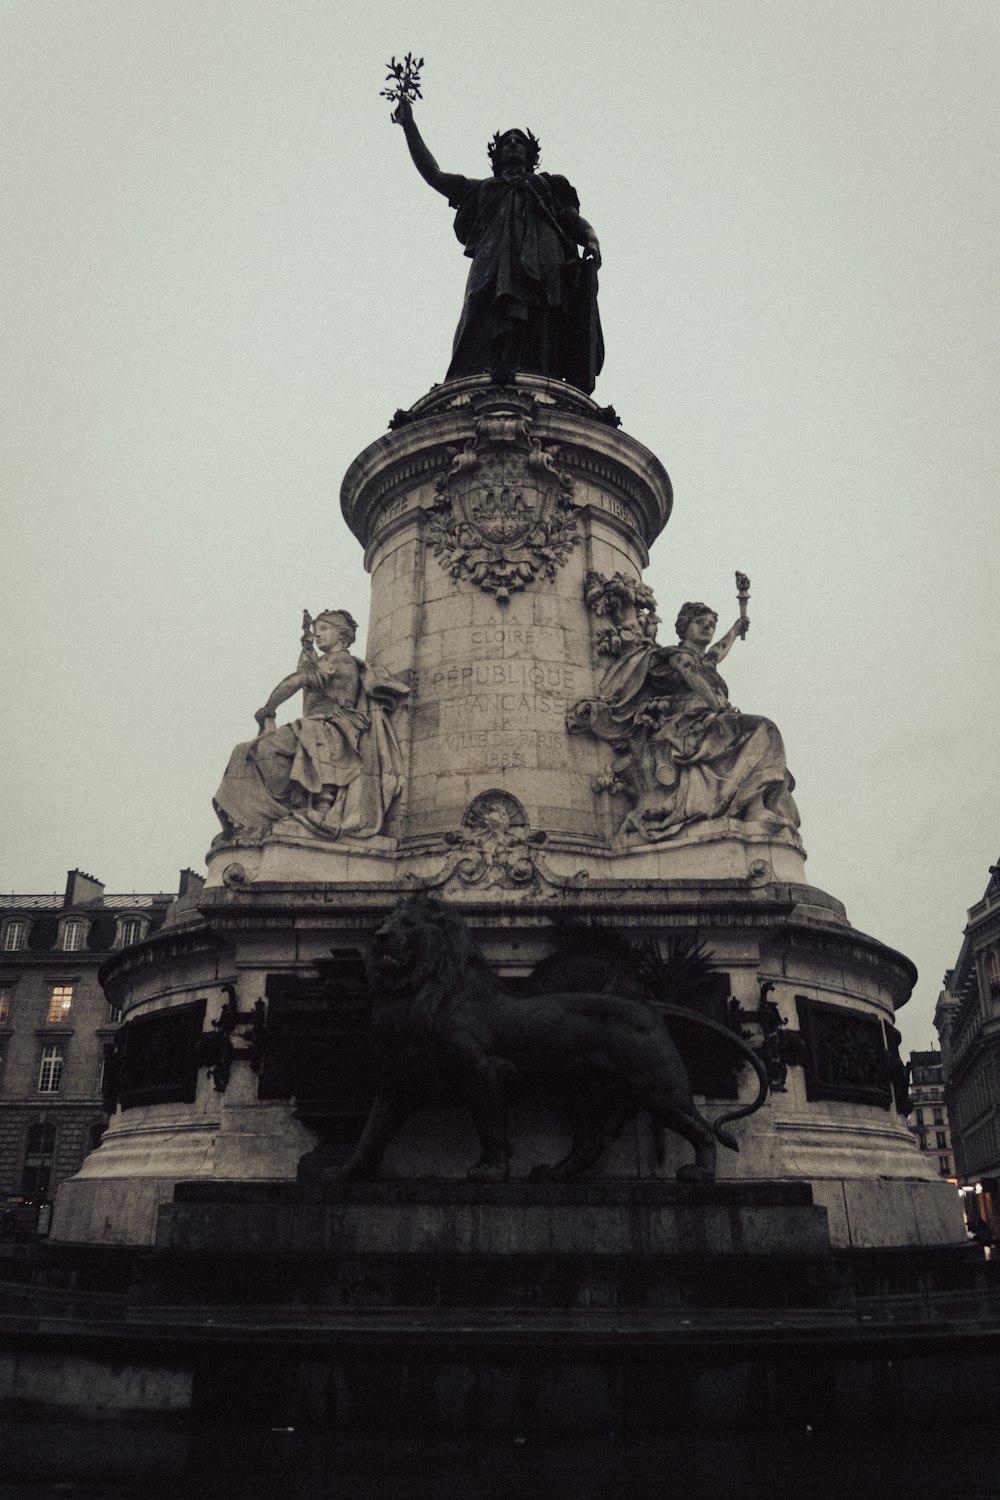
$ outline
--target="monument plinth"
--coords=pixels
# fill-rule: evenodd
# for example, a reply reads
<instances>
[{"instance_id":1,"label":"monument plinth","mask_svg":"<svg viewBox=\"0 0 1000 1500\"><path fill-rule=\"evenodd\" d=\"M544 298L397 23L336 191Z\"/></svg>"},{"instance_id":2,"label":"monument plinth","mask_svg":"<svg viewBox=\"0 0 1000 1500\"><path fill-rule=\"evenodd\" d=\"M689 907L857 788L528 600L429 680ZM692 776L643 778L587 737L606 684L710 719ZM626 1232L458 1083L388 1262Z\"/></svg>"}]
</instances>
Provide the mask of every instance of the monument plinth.
<instances>
[{"instance_id":1,"label":"monument plinth","mask_svg":"<svg viewBox=\"0 0 1000 1500\"><path fill-rule=\"evenodd\" d=\"M361 960L377 928L406 893L423 890L459 907L491 965L517 988L554 947L554 917L605 929L665 953L678 938L696 937L712 952L716 988L699 1003L706 1018L747 1038L766 1064L772 1092L761 1110L734 1126L740 1152L721 1151L717 1171L725 1182L805 1180L828 1213L834 1245L936 1243L957 1238L953 1193L929 1174L909 1138L893 1017L914 983L907 960L852 928L839 901L808 885L781 737L770 721L732 710L717 665L739 636L739 621L714 648L715 615L704 605L685 606L678 619L679 646L660 645L656 602L640 580L650 546L670 516L671 485L660 463L583 394L542 375L495 381L484 374L437 386L356 459L343 482L343 509L372 573L372 608L364 660L350 656L353 622L335 609L315 618L294 672L257 713L262 733L235 751L216 801L225 825L210 851L207 889L177 907L160 937L112 959L103 975L109 996L125 1013L117 1051L118 1105L103 1143L59 1196L53 1233L66 1240L153 1243L157 1212L179 1181L289 1180L320 1137L320 1161L344 1160L361 1129L375 1087L365 1040L369 996ZM461 1178L477 1153L466 1111L422 1106L385 1152L388 1177ZM642 1120L619 1135L589 1174L669 1178L690 1159L690 1145L669 1133L660 1153ZM757 1081L722 1039L700 1045L692 1076L698 1106L709 1119L752 1097ZM513 1174L563 1154L565 1125L545 1109L517 1105L513 1117ZM304 690L304 716L279 729L273 717L281 699ZM232 818L264 807L265 821L242 827Z\"/></svg>"}]
</instances>

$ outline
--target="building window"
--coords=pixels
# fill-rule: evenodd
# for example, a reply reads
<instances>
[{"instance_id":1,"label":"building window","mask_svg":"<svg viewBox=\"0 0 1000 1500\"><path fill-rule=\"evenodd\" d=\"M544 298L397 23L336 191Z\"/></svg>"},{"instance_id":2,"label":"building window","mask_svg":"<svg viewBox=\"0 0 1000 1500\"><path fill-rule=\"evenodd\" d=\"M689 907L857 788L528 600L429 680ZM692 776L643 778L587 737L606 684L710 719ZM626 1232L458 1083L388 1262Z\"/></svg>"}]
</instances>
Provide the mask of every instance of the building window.
<instances>
[{"instance_id":1,"label":"building window","mask_svg":"<svg viewBox=\"0 0 1000 1500\"><path fill-rule=\"evenodd\" d=\"M119 1025L121 1018L121 1008L109 1002L107 1009L106 1023L110 1025Z\"/></svg>"},{"instance_id":2,"label":"building window","mask_svg":"<svg viewBox=\"0 0 1000 1500\"><path fill-rule=\"evenodd\" d=\"M934 1108L933 1113L933 1123L936 1125L942 1125L944 1122L943 1110L940 1108Z\"/></svg>"},{"instance_id":3,"label":"building window","mask_svg":"<svg viewBox=\"0 0 1000 1500\"><path fill-rule=\"evenodd\" d=\"M10 921L5 928L3 946L4 951L9 952L21 950L25 945L27 933L27 923L23 921Z\"/></svg>"},{"instance_id":4,"label":"building window","mask_svg":"<svg viewBox=\"0 0 1000 1500\"><path fill-rule=\"evenodd\" d=\"M986 970L987 984L992 995L1000 994L1000 957L994 949L987 952L986 959Z\"/></svg>"},{"instance_id":5,"label":"building window","mask_svg":"<svg viewBox=\"0 0 1000 1500\"><path fill-rule=\"evenodd\" d=\"M102 1121L97 1121L90 1126L88 1138L88 1152L96 1149L101 1143L105 1127Z\"/></svg>"},{"instance_id":6,"label":"building window","mask_svg":"<svg viewBox=\"0 0 1000 1500\"><path fill-rule=\"evenodd\" d=\"M951 1176L951 1166L950 1157L946 1155L939 1157L939 1170L942 1175Z\"/></svg>"},{"instance_id":7,"label":"building window","mask_svg":"<svg viewBox=\"0 0 1000 1500\"><path fill-rule=\"evenodd\" d=\"M922 1126L924 1123L923 1110L919 1108L916 1111L916 1122L918 1126Z\"/></svg>"},{"instance_id":8,"label":"building window","mask_svg":"<svg viewBox=\"0 0 1000 1500\"><path fill-rule=\"evenodd\" d=\"M72 1007L74 991L74 984L53 984L47 1017L47 1023L63 1023L69 1020Z\"/></svg>"},{"instance_id":9,"label":"building window","mask_svg":"<svg viewBox=\"0 0 1000 1500\"><path fill-rule=\"evenodd\" d=\"M49 1182L55 1149L56 1130L53 1125L40 1121L28 1129L21 1189L23 1195L36 1201L45 1200L48 1195Z\"/></svg>"},{"instance_id":10,"label":"building window","mask_svg":"<svg viewBox=\"0 0 1000 1500\"><path fill-rule=\"evenodd\" d=\"M12 986L0 986L0 1025L6 1025L10 1023L10 1016L14 992Z\"/></svg>"},{"instance_id":11,"label":"building window","mask_svg":"<svg viewBox=\"0 0 1000 1500\"><path fill-rule=\"evenodd\" d=\"M920 1131L918 1134L919 1145L921 1150L927 1150L927 1139L926 1132Z\"/></svg>"},{"instance_id":12,"label":"building window","mask_svg":"<svg viewBox=\"0 0 1000 1500\"><path fill-rule=\"evenodd\" d=\"M43 1045L38 1080L38 1093L59 1093L63 1068L63 1046L57 1042Z\"/></svg>"},{"instance_id":13,"label":"building window","mask_svg":"<svg viewBox=\"0 0 1000 1500\"><path fill-rule=\"evenodd\" d=\"M127 947L141 940L143 935L144 921L139 918L125 918L119 920L119 928L118 943L120 947Z\"/></svg>"},{"instance_id":14,"label":"building window","mask_svg":"<svg viewBox=\"0 0 1000 1500\"><path fill-rule=\"evenodd\" d=\"M64 923L62 931L62 939L61 946L64 951L78 951L84 946L85 929L84 924L78 920Z\"/></svg>"},{"instance_id":15,"label":"building window","mask_svg":"<svg viewBox=\"0 0 1000 1500\"><path fill-rule=\"evenodd\" d=\"M936 1132L936 1148L945 1148L947 1145L946 1134L943 1130Z\"/></svg>"}]
</instances>

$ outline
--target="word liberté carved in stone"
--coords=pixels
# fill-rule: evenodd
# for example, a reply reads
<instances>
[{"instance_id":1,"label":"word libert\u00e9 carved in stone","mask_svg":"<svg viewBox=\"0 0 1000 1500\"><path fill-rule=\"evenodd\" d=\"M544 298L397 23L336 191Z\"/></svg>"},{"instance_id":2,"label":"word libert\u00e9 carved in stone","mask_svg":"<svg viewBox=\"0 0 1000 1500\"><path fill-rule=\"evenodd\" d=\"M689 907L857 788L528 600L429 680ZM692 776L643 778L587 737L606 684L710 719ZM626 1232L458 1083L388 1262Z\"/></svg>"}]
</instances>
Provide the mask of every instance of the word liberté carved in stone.
<instances>
[{"instance_id":1,"label":"word libert\u00e9 carved in stone","mask_svg":"<svg viewBox=\"0 0 1000 1500\"><path fill-rule=\"evenodd\" d=\"M580 538L572 492L572 476L556 467L558 449L531 434L530 404L518 399L511 401L489 401L477 417L475 434L459 449L449 448L450 467L435 480L436 499L428 514L428 538L438 560L455 580L464 577L503 604L540 575L551 581Z\"/></svg>"}]
</instances>

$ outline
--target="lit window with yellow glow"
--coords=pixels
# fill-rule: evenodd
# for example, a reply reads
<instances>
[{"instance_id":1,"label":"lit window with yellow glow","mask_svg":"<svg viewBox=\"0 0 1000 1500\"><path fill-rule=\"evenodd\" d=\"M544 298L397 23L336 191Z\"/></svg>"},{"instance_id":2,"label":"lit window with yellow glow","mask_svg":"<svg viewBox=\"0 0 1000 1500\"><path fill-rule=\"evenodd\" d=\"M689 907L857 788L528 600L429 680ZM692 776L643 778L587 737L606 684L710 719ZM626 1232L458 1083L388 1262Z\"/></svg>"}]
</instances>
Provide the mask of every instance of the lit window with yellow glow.
<instances>
[{"instance_id":1,"label":"lit window with yellow glow","mask_svg":"<svg viewBox=\"0 0 1000 1500\"><path fill-rule=\"evenodd\" d=\"M73 1002L74 988L73 984L57 984L52 987L47 1019L49 1023L66 1022L69 1018Z\"/></svg>"}]
</instances>

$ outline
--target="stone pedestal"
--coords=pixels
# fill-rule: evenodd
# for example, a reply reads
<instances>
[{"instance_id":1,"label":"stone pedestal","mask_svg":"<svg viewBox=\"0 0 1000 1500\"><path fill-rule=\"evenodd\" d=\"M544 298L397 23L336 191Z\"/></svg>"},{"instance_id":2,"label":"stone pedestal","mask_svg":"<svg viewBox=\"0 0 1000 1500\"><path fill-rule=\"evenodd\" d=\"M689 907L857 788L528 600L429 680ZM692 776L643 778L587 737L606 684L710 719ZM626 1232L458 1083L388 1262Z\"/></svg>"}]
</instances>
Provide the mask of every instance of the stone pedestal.
<instances>
[{"instance_id":1,"label":"stone pedestal","mask_svg":"<svg viewBox=\"0 0 1000 1500\"><path fill-rule=\"evenodd\" d=\"M528 1257L562 1259L630 1257L822 1255L831 1250L825 1209L814 1205L808 1184L744 1182L697 1184L614 1179L558 1184L484 1184L446 1181L388 1182L326 1186L181 1183L158 1214L156 1249L169 1252L327 1254L333 1257Z\"/></svg>"},{"instance_id":2,"label":"stone pedestal","mask_svg":"<svg viewBox=\"0 0 1000 1500\"><path fill-rule=\"evenodd\" d=\"M851 927L841 903L805 882L805 850L792 825L725 817L688 821L662 838L631 826L601 738L567 731L567 711L598 696L607 682L606 614L595 613L592 578L620 579L634 589L672 506L670 481L656 457L617 427L614 415L562 383L523 374L506 387L477 376L436 387L354 462L343 483L342 507L373 579L366 658L410 686L409 702L392 714L406 775L376 836L326 840L287 820L268 832L231 830L211 847L206 890L177 903L160 934L106 964L103 981L125 1020L120 1102L102 1145L58 1195L52 1234L61 1241L148 1244L177 1180L288 1182L320 1129L347 1153L372 1097L365 1051L362 957L374 930L405 893L424 889L460 906L492 965L516 982L553 948L553 916L604 926L662 950L673 936L696 937L711 949L720 975L720 1019L742 1029L767 1058L773 1089L764 1109L736 1126L740 1153L720 1152L719 1173L728 1182L807 1182L828 1214L833 1245L928 1245L959 1241L963 1226L956 1196L919 1157L901 1114L892 1021L916 977L908 960ZM464 1116L433 1111L414 1120L386 1157L388 1175L462 1177L477 1152ZM691 1149L671 1136L662 1166L642 1123L624 1134L597 1169L641 1182L672 1175ZM561 1122L535 1118L519 1122L514 1171L552 1155ZM728 1102L699 1087L699 1106L712 1119L753 1088L748 1070L729 1077ZM647 603L623 629L642 632L653 625ZM252 1016L262 1000L267 1032L254 1041ZM309 1036L329 1076L310 1074ZM292 1014L305 1029L289 1044Z\"/></svg>"}]
</instances>

